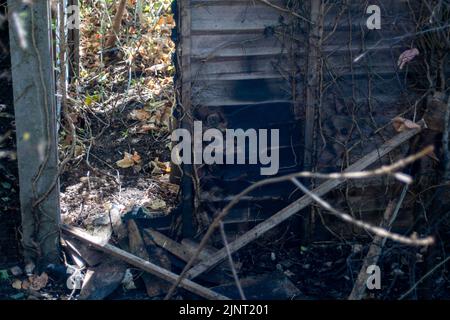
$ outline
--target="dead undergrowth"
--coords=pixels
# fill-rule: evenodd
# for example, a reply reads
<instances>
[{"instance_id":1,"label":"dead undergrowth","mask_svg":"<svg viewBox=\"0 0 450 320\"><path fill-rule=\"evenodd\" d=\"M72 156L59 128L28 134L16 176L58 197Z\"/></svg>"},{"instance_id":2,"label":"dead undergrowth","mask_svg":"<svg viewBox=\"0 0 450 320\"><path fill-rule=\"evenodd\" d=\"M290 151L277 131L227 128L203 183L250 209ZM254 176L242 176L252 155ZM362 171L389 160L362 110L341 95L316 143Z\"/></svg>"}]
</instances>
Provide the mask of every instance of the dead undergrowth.
<instances>
[{"instance_id":1,"label":"dead undergrowth","mask_svg":"<svg viewBox=\"0 0 450 320\"><path fill-rule=\"evenodd\" d=\"M120 206L125 213L135 206L142 206L148 209L168 212L175 203L178 187L169 183L169 122L174 102L172 55L175 47L170 38L174 22L170 6L171 1L154 1L142 8L142 13L136 10L136 1L129 0L115 47L105 49L105 44L115 12L115 6L103 1L92 0L83 2L81 10L80 75L70 87L68 100L70 117L76 127L76 143L73 160L61 178L61 202L63 218L67 222L85 226L95 219L105 215L112 206ZM63 157L72 151L73 136L62 129L60 148Z\"/></svg>"}]
</instances>

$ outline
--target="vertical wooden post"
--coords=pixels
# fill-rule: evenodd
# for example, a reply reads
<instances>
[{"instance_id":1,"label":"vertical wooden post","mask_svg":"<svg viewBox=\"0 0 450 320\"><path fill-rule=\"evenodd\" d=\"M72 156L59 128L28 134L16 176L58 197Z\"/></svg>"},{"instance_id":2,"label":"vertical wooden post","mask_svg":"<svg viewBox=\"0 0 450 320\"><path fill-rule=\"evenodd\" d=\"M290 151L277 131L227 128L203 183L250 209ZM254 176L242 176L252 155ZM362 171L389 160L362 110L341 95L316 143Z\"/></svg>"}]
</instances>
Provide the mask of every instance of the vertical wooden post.
<instances>
[{"instance_id":1,"label":"vertical wooden post","mask_svg":"<svg viewBox=\"0 0 450 320\"><path fill-rule=\"evenodd\" d=\"M8 0L9 25L15 113L17 136L17 148L19 171L21 209L22 215L22 238L26 262L33 261L40 263L58 262L59 257L59 231L60 219L57 144L54 75L53 68L50 14L50 1L40 1L26 2L19 0Z\"/></svg>"},{"instance_id":2,"label":"vertical wooden post","mask_svg":"<svg viewBox=\"0 0 450 320\"><path fill-rule=\"evenodd\" d=\"M323 29L323 23L322 19L323 5L322 0L310 0L308 4L310 11L310 19L314 24L309 25L309 34L306 83L306 103L304 145L304 155L303 170L308 171L312 171L313 167L314 145L315 147L314 138L315 134L317 109L320 103L319 99L320 81L321 74L320 65L320 56L321 40ZM314 230L314 212L312 208L308 208L303 220L303 240L308 241Z\"/></svg>"},{"instance_id":3,"label":"vertical wooden post","mask_svg":"<svg viewBox=\"0 0 450 320\"><path fill-rule=\"evenodd\" d=\"M306 83L306 109L305 134L304 170L308 171L312 170L314 139L314 132L316 123L316 115L319 97L318 93L320 82L320 75L321 77L319 56L321 43L322 29L321 13L322 9L322 0L311 0L309 4L310 8L310 19L314 24L310 25L309 36L307 76Z\"/></svg>"},{"instance_id":4,"label":"vertical wooden post","mask_svg":"<svg viewBox=\"0 0 450 320\"><path fill-rule=\"evenodd\" d=\"M192 109L191 94L192 83L191 74L191 0L179 0L179 4L181 39L181 61L182 87L181 100L183 111L182 127L190 132L193 130L191 110ZM188 238L194 236L193 223L194 202L193 185L193 164L183 164L182 189L182 221L183 225L182 230L183 236Z\"/></svg>"}]
</instances>

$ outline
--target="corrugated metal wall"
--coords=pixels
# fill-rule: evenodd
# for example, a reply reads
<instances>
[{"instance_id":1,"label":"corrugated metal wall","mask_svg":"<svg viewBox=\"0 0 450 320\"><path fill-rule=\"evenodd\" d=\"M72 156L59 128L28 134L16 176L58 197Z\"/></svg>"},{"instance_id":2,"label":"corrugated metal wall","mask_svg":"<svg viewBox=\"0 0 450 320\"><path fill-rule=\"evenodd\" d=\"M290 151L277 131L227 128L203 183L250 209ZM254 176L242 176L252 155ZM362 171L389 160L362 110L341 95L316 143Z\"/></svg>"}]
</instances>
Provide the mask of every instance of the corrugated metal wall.
<instances>
[{"instance_id":1,"label":"corrugated metal wall","mask_svg":"<svg viewBox=\"0 0 450 320\"><path fill-rule=\"evenodd\" d=\"M382 29L369 31L366 26L368 1L313 1L271 0L270 4L283 8L292 8L293 14L268 6L261 1L179 0L181 22L179 26L180 39L179 43L182 105L191 112L194 120L200 120L214 128L253 128L280 129L280 141L281 175L306 169L324 172L340 171L377 147L394 134L391 129L381 130L396 115L407 109L414 103L414 97L407 87L406 73L398 70L397 59L402 50L410 46L411 40L391 41L396 37L415 31L412 16L411 1L391 0L369 2L382 8ZM263 179L257 166L199 166L194 172L194 192L198 197L195 206L199 211L212 215L225 204L227 199L255 181ZM230 219L235 222L263 219L299 196L287 183L254 192L256 199L249 199L236 208ZM331 198L342 207L352 204L355 215L384 209L388 193L392 190L382 178L365 184L335 192ZM369 53L355 63L355 58L368 49Z\"/></svg>"}]
</instances>

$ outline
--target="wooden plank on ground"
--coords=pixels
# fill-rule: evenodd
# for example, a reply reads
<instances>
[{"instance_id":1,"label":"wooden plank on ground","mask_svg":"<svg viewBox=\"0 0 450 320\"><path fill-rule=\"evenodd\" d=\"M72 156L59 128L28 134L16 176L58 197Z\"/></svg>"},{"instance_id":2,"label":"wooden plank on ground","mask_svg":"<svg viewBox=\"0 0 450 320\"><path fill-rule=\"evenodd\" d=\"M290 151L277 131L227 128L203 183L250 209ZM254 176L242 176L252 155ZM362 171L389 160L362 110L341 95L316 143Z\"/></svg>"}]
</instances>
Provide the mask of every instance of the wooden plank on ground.
<instances>
[{"instance_id":1,"label":"wooden plank on ground","mask_svg":"<svg viewBox=\"0 0 450 320\"><path fill-rule=\"evenodd\" d=\"M60 217L57 144L55 87L52 52L51 29L51 23L49 5L50 1L34 1L25 3L21 0L8 0L9 25L14 96L15 118L17 134L17 151L19 171L20 195L22 218L22 237L25 261L38 260L42 263L59 262L59 231Z\"/></svg>"},{"instance_id":2,"label":"wooden plank on ground","mask_svg":"<svg viewBox=\"0 0 450 320\"><path fill-rule=\"evenodd\" d=\"M121 261L117 261L116 259L107 258L98 266L88 268L84 280L78 300L103 300L113 293L121 284L125 276L127 268L127 265Z\"/></svg>"},{"instance_id":3,"label":"wooden plank on ground","mask_svg":"<svg viewBox=\"0 0 450 320\"><path fill-rule=\"evenodd\" d=\"M143 259L149 261L156 263L156 261L152 261L148 253L139 229L135 221L130 219L128 222L128 230L129 246L130 252ZM146 273L142 275L148 296L151 297L162 295L167 292L170 288L170 284L162 279L158 278L151 274Z\"/></svg>"},{"instance_id":4,"label":"wooden plank on ground","mask_svg":"<svg viewBox=\"0 0 450 320\"><path fill-rule=\"evenodd\" d=\"M126 262L129 264L141 269L169 282L174 283L178 280L179 275L173 273L150 262L131 254L112 245L99 243L96 238L79 229L65 225L61 226L62 231L69 235L74 237L95 248L116 258ZM186 279L180 282L180 286L185 289L204 298L214 300L230 300L228 298L200 285L192 281Z\"/></svg>"},{"instance_id":5,"label":"wooden plank on ground","mask_svg":"<svg viewBox=\"0 0 450 320\"><path fill-rule=\"evenodd\" d=\"M189 250L179 243L171 239L163 234L156 231L152 229L145 229L144 232L149 235L150 239L156 243L157 245L166 250L183 261L188 262L192 256Z\"/></svg>"},{"instance_id":6,"label":"wooden plank on ground","mask_svg":"<svg viewBox=\"0 0 450 320\"><path fill-rule=\"evenodd\" d=\"M229 244L229 249L232 254L263 235L300 211L313 203L313 199L309 196L305 195L277 213L265 221L259 224L234 241ZM413 137L422 131L422 129L414 129L400 133L390 140L348 168L345 172L358 172L366 169L399 146ZM206 261L203 261L192 268L187 273L187 278L192 279L209 270L227 258L227 252L224 247ZM325 182L311 192L319 196L323 196L336 188L346 181L343 179L334 179Z\"/></svg>"},{"instance_id":7,"label":"wooden plank on ground","mask_svg":"<svg viewBox=\"0 0 450 320\"><path fill-rule=\"evenodd\" d=\"M147 245L149 240L153 242L160 247L166 250L183 261L188 263L198 247L198 243L196 243L187 239L184 239L181 244L175 241L153 229L144 229L144 240ZM201 279L209 282L221 284L228 279L231 278L232 272L228 264L224 263L220 265L212 272L204 274ZM217 249L213 250L209 248L204 248L201 252L197 261L197 263L203 260L207 260L212 254L218 251Z\"/></svg>"}]
</instances>

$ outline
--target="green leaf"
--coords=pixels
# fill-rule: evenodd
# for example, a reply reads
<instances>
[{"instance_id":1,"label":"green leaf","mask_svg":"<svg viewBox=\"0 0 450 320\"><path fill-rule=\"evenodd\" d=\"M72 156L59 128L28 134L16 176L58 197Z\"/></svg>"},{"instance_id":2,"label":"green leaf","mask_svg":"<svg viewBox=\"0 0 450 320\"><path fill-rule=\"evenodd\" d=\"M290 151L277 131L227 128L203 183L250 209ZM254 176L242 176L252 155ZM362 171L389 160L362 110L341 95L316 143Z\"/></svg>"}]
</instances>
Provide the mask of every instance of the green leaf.
<instances>
[{"instance_id":1,"label":"green leaf","mask_svg":"<svg viewBox=\"0 0 450 320\"><path fill-rule=\"evenodd\" d=\"M9 275L8 270L0 270L0 281L4 281L9 280L10 276Z\"/></svg>"},{"instance_id":2,"label":"green leaf","mask_svg":"<svg viewBox=\"0 0 450 320\"><path fill-rule=\"evenodd\" d=\"M1 184L4 189L11 189L11 187L12 187L10 183L6 182L2 182Z\"/></svg>"}]
</instances>

